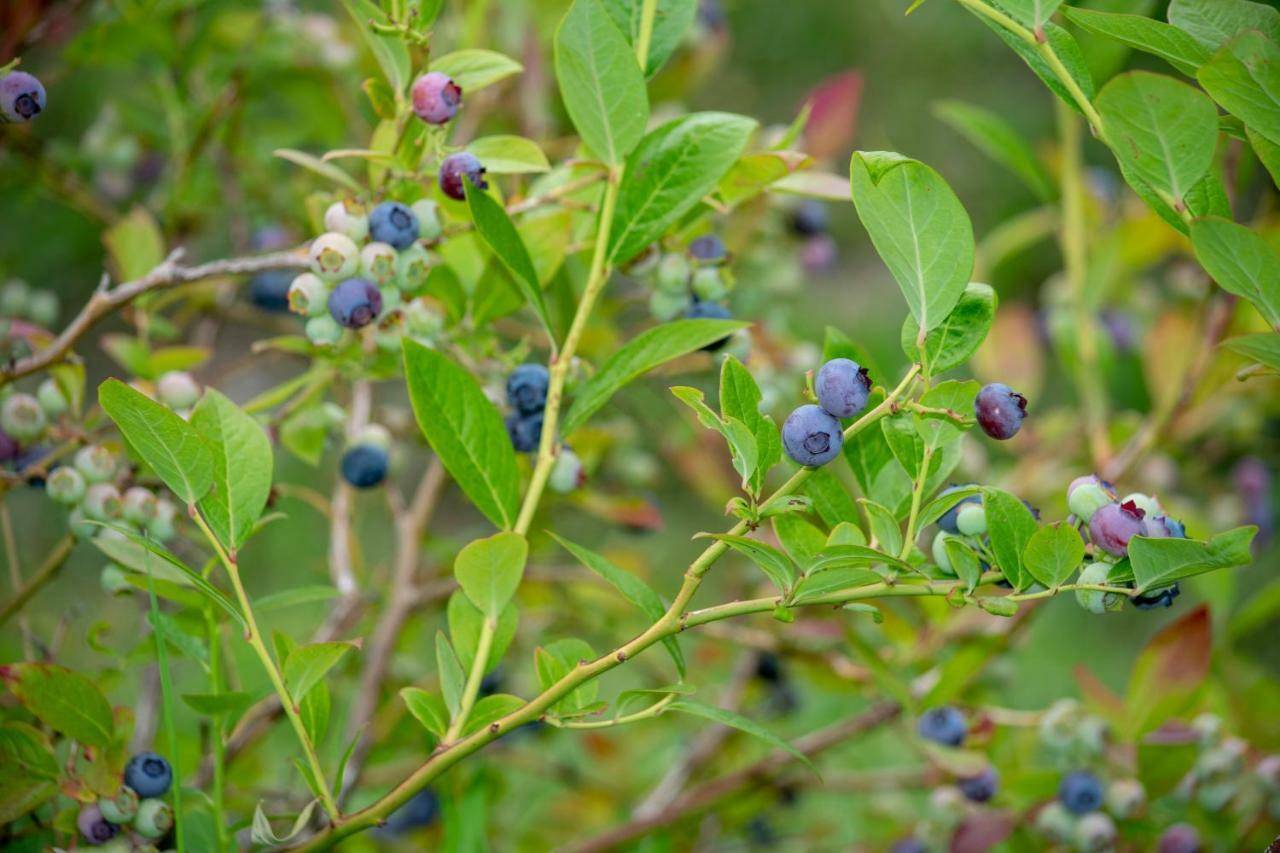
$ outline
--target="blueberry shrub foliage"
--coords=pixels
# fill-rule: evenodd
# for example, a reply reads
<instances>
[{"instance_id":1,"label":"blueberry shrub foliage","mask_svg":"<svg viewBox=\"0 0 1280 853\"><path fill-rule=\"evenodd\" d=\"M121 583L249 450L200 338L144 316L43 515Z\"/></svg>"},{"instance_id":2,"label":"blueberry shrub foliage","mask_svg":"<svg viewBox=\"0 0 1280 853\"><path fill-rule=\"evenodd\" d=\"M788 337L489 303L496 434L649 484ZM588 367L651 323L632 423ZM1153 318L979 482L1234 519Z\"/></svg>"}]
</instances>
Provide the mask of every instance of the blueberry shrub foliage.
<instances>
[{"instance_id":1,"label":"blueberry shrub foliage","mask_svg":"<svg viewBox=\"0 0 1280 853\"><path fill-rule=\"evenodd\" d=\"M1280 266L1273 214L1280 163L1280 11L1248 0L901 0L913 23L942 13L1004 43L1043 82L1057 132L1031 140L1009 118L964 102L938 103L936 125L1024 183L1030 201L982 236L942 172L904 152L847 149L855 76L822 86L787 127L728 112L685 110L690 83L728 38L723 9L689 0L444 4L437 0L344 0L337 18L278 4L15 3L0 78L0 172L8 195L4 263L20 271L25 249L96 227L109 270L83 301L58 282L4 284L0 494L7 573L0 697L0 834L7 849L576 849L731 849L743 843L792 849L1261 850L1280 825L1275 625L1280 599L1263 555L1271 525L1267 417L1274 423L1280 355ZM830 218L858 220L879 260L858 275L895 281L905 304L877 299L846 326L805 341L775 316L788 301L834 325L856 283L822 284L836 256ZM985 282L1032 254L1060 265L1040 290L1039 320ZM94 76L93 54L107 50L135 81L60 104L69 74ZM1102 633L1113 649L1066 672L1056 664ZM860 339L888 323L902 352L872 354ZM260 126L276 157L244 157L246 128ZM254 87L286 91L285 116L265 115ZM232 247L225 259L190 262L181 245ZM659 489L672 523L697 535L660 539ZM1271 659L1241 645L1270 626ZM71 137L73 111L97 116Z\"/></svg>"}]
</instances>

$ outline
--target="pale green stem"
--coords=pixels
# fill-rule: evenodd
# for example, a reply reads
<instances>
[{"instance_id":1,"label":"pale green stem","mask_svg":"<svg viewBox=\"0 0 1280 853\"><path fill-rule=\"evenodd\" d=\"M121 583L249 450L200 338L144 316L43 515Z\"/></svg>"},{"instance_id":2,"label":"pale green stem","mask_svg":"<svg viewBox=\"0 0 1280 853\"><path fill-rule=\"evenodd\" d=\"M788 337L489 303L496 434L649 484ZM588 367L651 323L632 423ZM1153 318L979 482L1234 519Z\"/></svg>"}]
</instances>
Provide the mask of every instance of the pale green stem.
<instances>
[{"instance_id":1,"label":"pale green stem","mask_svg":"<svg viewBox=\"0 0 1280 853\"><path fill-rule=\"evenodd\" d=\"M644 72L647 67L657 7L657 0L644 0L641 13L640 28L636 44L636 54L641 71Z\"/></svg>"},{"instance_id":2,"label":"pale green stem","mask_svg":"<svg viewBox=\"0 0 1280 853\"><path fill-rule=\"evenodd\" d=\"M1049 598L1061 592L1080 591L1093 591L1123 595L1127 597L1132 597L1138 594L1138 590L1126 587L1121 587L1099 584L1075 583L1077 584L1067 584L1031 593L1013 594L1006 596L1011 601L1023 601Z\"/></svg>"},{"instance_id":3,"label":"pale green stem","mask_svg":"<svg viewBox=\"0 0 1280 853\"><path fill-rule=\"evenodd\" d=\"M279 669L262 639L250 602L242 583L236 562L225 550L200 513L192 505L190 515L214 550L227 573L231 582L247 626L246 639L259 658L302 747L318 789L322 806L332 821L340 815L332 793L326 780L314 747L302 721L297 707L289 693Z\"/></svg>"},{"instance_id":4,"label":"pale green stem","mask_svg":"<svg viewBox=\"0 0 1280 853\"><path fill-rule=\"evenodd\" d=\"M624 715L608 720L589 721L569 720L559 720L552 717L547 717L547 722L551 725L559 728L572 729L598 729L609 728L654 718L658 716L677 698L677 694L669 694L653 705L635 713Z\"/></svg>"},{"instance_id":5,"label":"pale green stem","mask_svg":"<svg viewBox=\"0 0 1280 853\"><path fill-rule=\"evenodd\" d=\"M911 504L904 539L899 558L905 561L911 553L917 534L916 527L934 448L930 445L924 448L921 463L912 487L912 493Z\"/></svg>"},{"instance_id":6,"label":"pale green stem","mask_svg":"<svg viewBox=\"0 0 1280 853\"><path fill-rule=\"evenodd\" d=\"M477 698L491 652L496 626L494 618L486 618L482 624L474 659L466 682L458 711L442 742L448 744L453 743L462 732Z\"/></svg>"}]
</instances>

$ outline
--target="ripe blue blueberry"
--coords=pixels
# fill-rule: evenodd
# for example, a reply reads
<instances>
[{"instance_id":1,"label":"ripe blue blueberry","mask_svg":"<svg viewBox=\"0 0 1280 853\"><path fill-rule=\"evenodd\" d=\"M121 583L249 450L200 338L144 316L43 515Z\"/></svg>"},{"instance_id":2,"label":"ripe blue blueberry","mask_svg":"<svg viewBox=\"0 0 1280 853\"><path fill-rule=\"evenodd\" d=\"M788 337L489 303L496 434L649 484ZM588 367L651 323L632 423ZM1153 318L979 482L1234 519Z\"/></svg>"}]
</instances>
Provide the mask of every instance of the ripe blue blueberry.
<instances>
[{"instance_id":1,"label":"ripe blue blueberry","mask_svg":"<svg viewBox=\"0 0 1280 853\"><path fill-rule=\"evenodd\" d=\"M919 735L925 739L946 746L957 747L962 744L967 733L967 725L963 715L959 710L951 706L940 706L925 711L919 718L917 728Z\"/></svg>"},{"instance_id":2,"label":"ripe blue blueberry","mask_svg":"<svg viewBox=\"0 0 1280 853\"><path fill-rule=\"evenodd\" d=\"M20 71L12 71L0 78L0 122L27 122L36 117L46 107L46 92L39 80L31 74Z\"/></svg>"},{"instance_id":3,"label":"ripe blue blueberry","mask_svg":"<svg viewBox=\"0 0 1280 853\"><path fill-rule=\"evenodd\" d=\"M444 124L454 117L461 103L463 93L461 88L447 75L441 72L430 72L417 78L411 89L412 107L415 114L426 123L437 125Z\"/></svg>"},{"instance_id":4,"label":"ripe blue blueberry","mask_svg":"<svg viewBox=\"0 0 1280 853\"><path fill-rule=\"evenodd\" d=\"M1198 831L1192 826L1188 824L1176 824L1171 826L1160 836L1157 846L1158 853L1200 853L1202 848Z\"/></svg>"},{"instance_id":5,"label":"ripe blue blueberry","mask_svg":"<svg viewBox=\"0 0 1280 853\"><path fill-rule=\"evenodd\" d=\"M383 482L387 474L389 466L389 455L386 449L372 444L357 444L346 451L341 460L340 467L343 478L352 486L362 489L375 487Z\"/></svg>"},{"instance_id":6,"label":"ripe blue blueberry","mask_svg":"<svg viewBox=\"0 0 1280 853\"><path fill-rule=\"evenodd\" d=\"M1082 522L1088 523L1096 511L1104 506L1116 502L1117 496L1113 486L1095 475L1091 474L1075 478L1068 488L1068 507Z\"/></svg>"},{"instance_id":7,"label":"ripe blue blueberry","mask_svg":"<svg viewBox=\"0 0 1280 853\"><path fill-rule=\"evenodd\" d=\"M1022 395L1017 393L1002 383L987 384L978 394L974 404L976 417L980 426L989 437L999 440L1008 440L1018 432L1027 413L1027 399Z\"/></svg>"},{"instance_id":8,"label":"ripe blue blueberry","mask_svg":"<svg viewBox=\"0 0 1280 853\"><path fill-rule=\"evenodd\" d=\"M486 169L475 155L464 151L447 156L441 164L439 174L439 185L443 193L450 198L460 201L465 201L464 178L470 181L472 185L480 189L488 189L488 183L485 177Z\"/></svg>"},{"instance_id":9,"label":"ripe blue blueberry","mask_svg":"<svg viewBox=\"0 0 1280 853\"><path fill-rule=\"evenodd\" d=\"M417 218L411 208L399 202L386 201L374 208L369 217L370 238L374 241L388 244L398 251L405 249L417 241L419 234L419 226Z\"/></svg>"},{"instance_id":10,"label":"ripe blue blueberry","mask_svg":"<svg viewBox=\"0 0 1280 853\"><path fill-rule=\"evenodd\" d=\"M755 676L765 683L772 684L783 683L786 679L782 661L776 654L769 652L762 652L757 656L755 671Z\"/></svg>"},{"instance_id":11,"label":"ripe blue blueberry","mask_svg":"<svg viewBox=\"0 0 1280 853\"><path fill-rule=\"evenodd\" d=\"M282 312L289 309L288 293L292 280L290 272L286 270L268 270L254 275L249 282L249 296L252 303L265 311Z\"/></svg>"},{"instance_id":12,"label":"ripe blue blueberry","mask_svg":"<svg viewBox=\"0 0 1280 853\"><path fill-rule=\"evenodd\" d=\"M543 426L543 414L540 412L524 415L514 412L506 416L505 423L514 448L518 452L530 453L538 450Z\"/></svg>"},{"instance_id":13,"label":"ripe blue blueberry","mask_svg":"<svg viewBox=\"0 0 1280 853\"><path fill-rule=\"evenodd\" d=\"M938 527L950 534L956 535L961 534L957 524L960 507L966 504L982 505L982 499L980 495L972 495L963 499L957 504L949 509L939 517L936 523ZM942 497L959 489L973 486L974 484L951 485L938 495Z\"/></svg>"},{"instance_id":14,"label":"ripe blue blueberry","mask_svg":"<svg viewBox=\"0 0 1280 853\"><path fill-rule=\"evenodd\" d=\"M1167 587L1151 590L1130 598L1130 602L1137 608L1141 610L1148 610L1163 607L1167 608L1172 606L1173 600L1180 595L1180 587L1177 582Z\"/></svg>"},{"instance_id":15,"label":"ripe blue blueberry","mask_svg":"<svg viewBox=\"0 0 1280 853\"><path fill-rule=\"evenodd\" d=\"M147 751L134 755L126 765L124 773L124 783L135 791L141 798L150 798L159 797L165 794L173 781L172 769L168 761L157 753Z\"/></svg>"},{"instance_id":16,"label":"ripe blue blueberry","mask_svg":"<svg viewBox=\"0 0 1280 853\"><path fill-rule=\"evenodd\" d=\"M810 403L796 408L784 423L782 431L783 445L788 455L798 464L813 467L824 465L839 454L843 440L840 422L822 407Z\"/></svg>"},{"instance_id":17,"label":"ripe blue blueberry","mask_svg":"<svg viewBox=\"0 0 1280 853\"><path fill-rule=\"evenodd\" d=\"M509 404L520 414L525 415L541 412L545 407L550 381L549 371L544 365L533 363L526 363L515 368L507 378L506 391Z\"/></svg>"},{"instance_id":18,"label":"ripe blue blueberry","mask_svg":"<svg viewBox=\"0 0 1280 853\"><path fill-rule=\"evenodd\" d=\"M973 802L984 803L992 799L998 791L999 785L999 777L997 771L989 766L975 776L958 779L956 784L966 798Z\"/></svg>"},{"instance_id":19,"label":"ripe blue blueberry","mask_svg":"<svg viewBox=\"0 0 1280 853\"><path fill-rule=\"evenodd\" d=\"M1101 508L1094 513L1089 523L1090 537L1095 545L1113 555L1121 557L1126 556L1128 543L1133 536L1142 535L1144 528L1143 518L1145 513L1131 501L1121 504L1110 504Z\"/></svg>"},{"instance_id":20,"label":"ripe blue blueberry","mask_svg":"<svg viewBox=\"0 0 1280 853\"><path fill-rule=\"evenodd\" d=\"M694 240L689 244L688 251L691 257L696 261L706 264L721 263L727 259L727 250L722 240L717 235L705 235Z\"/></svg>"},{"instance_id":21,"label":"ripe blue blueberry","mask_svg":"<svg viewBox=\"0 0 1280 853\"><path fill-rule=\"evenodd\" d=\"M815 379L814 387L820 404L827 412L839 418L855 417L864 410L867 404L872 384L867 369L847 358L836 358L828 361L821 367Z\"/></svg>"},{"instance_id":22,"label":"ripe blue blueberry","mask_svg":"<svg viewBox=\"0 0 1280 853\"><path fill-rule=\"evenodd\" d=\"M1074 814L1081 815L1095 811L1101 807L1104 797L1103 787L1097 776L1088 771L1074 771L1063 778L1059 786L1058 797L1065 807Z\"/></svg>"},{"instance_id":23,"label":"ripe blue blueberry","mask_svg":"<svg viewBox=\"0 0 1280 853\"><path fill-rule=\"evenodd\" d=\"M118 831L118 827L106 819L95 802L82 806L77 816L76 824L80 833L90 844L101 845L111 840Z\"/></svg>"},{"instance_id":24,"label":"ripe blue blueberry","mask_svg":"<svg viewBox=\"0 0 1280 853\"><path fill-rule=\"evenodd\" d=\"M382 310L382 298L377 288L371 281L361 278L351 278L340 283L329 296L328 306L331 317L341 326L352 329L359 329L372 323Z\"/></svg>"},{"instance_id":25,"label":"ripe blue blueberry","mask_svg":"<svg viewBox=\"0 0 1280 853\"><path fill-rule=\"evenodd\" d=\"M709 302L694 300L685 311L685 319L714 319L727 320L732 318L728 308L718 302ZM729 341L731 336L728 335L701 348L705 352L714 352L720 349Z\"/></svg>"},{"instance_id":26,"label":"ripe blue blueberry","mask_svg":"<svg viewBox=\"0 0 1280 853\"><path fill-rule=\"evenodd\" d=\"M798 235L808 237L825 233L829 225L829 219L826 205L822 202L815 199L806 199L801 201L791 214L790 223L792 231Z\"/></svg>"}]
</instances>

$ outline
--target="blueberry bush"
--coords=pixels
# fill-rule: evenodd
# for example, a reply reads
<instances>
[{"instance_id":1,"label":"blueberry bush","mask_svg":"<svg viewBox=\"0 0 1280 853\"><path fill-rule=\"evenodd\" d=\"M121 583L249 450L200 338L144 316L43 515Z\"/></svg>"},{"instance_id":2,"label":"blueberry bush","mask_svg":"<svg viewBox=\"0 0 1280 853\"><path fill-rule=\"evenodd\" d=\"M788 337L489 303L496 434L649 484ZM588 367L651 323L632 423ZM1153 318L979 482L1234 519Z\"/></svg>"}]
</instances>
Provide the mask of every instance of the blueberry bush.
<instances>
[{"instance_id":1,"label":"blueberry bush","mask_svg":"<svg viewBox=\"0 0 1280 853\"><path fill-rule=\"evenodd\" d=\"M891 53L823 81L781 125L722 109L734 86L707 86L739 26L776 13L696 0L345 0L328 10L214 0L204 3L18 3L0 11L0 324L0 519L8 581L0 611L0 838L7 850L407 849L1204 850L1262 849L1280 833L1280 581L1271 544L1280 365L1280 11L1250 0L886 0L831 17L877 15L947 53L953 40L988 58L981 87L1007 110L940 98L949 80L922 56L937 166L853 130L860 102L889 97L916 58ZM54 270L97 268L88 289Z\"/></svg>"}]
</instances>

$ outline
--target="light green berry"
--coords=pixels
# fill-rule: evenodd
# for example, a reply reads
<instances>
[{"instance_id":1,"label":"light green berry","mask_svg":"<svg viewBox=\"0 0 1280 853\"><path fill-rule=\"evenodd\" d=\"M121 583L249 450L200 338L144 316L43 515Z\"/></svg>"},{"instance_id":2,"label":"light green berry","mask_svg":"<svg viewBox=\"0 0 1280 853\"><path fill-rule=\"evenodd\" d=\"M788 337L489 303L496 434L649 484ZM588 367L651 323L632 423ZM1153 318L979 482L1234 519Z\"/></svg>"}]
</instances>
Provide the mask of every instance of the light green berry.
<instances>
[{"instance_id":1,"label":"light green berry","mask_svg":"<svg viewBox=\"0 0 1280 853\"><path fill-rule=\"evenodd\" d=\"M157 396L160 403L174 410L187 410L197 403L201 394L201 390L198 384L190 374L184 371L169 371L160 376L157 382Z\"/></svg>"},{"instance_id":2,"label":"light green berry","mask_svg":"<svg viewBox=\"0 0 1280 853\"><path fill-rule=\"evenodd\" d=\"M6 399L0 409L0 427L13 438L20 442L27 442L39 438L47 427L46 412L34 396L24 393L15 393Z\"/></svg>"},{"instance_id":3,"label":"light green berry","mask_svg":"<svg viewBox=\"0 0 1280 853\"><path fill-rule=\"evenodd\" d=\"M115 564L108 564L101 569L100 576L100 585L104 592L115 595L133 591L133 586L126 581L127 573L121 567ZM108 816L108 820L118 823L124 822ZM106 812L106 807L104 807L104 815Z\"/></svg>"},{"instance_id":4,"label":"light green berry","mask_svg":"<svg viewBox=\"0 0 1280 853\"><path fill-rule=\"evenodd\" d=\"M139 486L132 486L125 491L122 501L122 514L125 519L139 526L145 526L156 516L157 508L157 497L149 490Z\"/></svg>"},{"instance_id":5,"label":"light green berry","mask_svg":"<svg viewBox=\"0 0 1280 853\"><path fill-rule=\"evenodd\" d=\"M1093 812L1080 817L1076 825L1075 840L1076 847L1083 853L1101 853L1112 849L1115 843L1117 835L1117 829L1112 818L1104 813L1100 812Z\"/></svg>"},{"instance_id":6,"label":"light green berry","mask_svg":"<svg viewBox=\"0 0 1280 853\"><path fill-rule=\"evenodd\" d=\"M80 506L75 506L68 515L68 526L72 533L77 539L84 540L93 538L102 528L88 520L86 515Z\"/></svg>"},{"instance_id":7,"label":"light green berry","mask_svg":"<svg viewBox=\"0 0 1280 853\"><path fill-rule=\"evenodd\" d=\"M1138 779L1119 779L1112 782L1108 788L1106 798L1107 807L1115 817L1125 821L1139 816L1145 808L1147 798L1145 788Z\"/></svg>"},{"instance_id":8,"label":"light green berry","mask_svg":"<svg viewBox=\"0 0 1280 853\"><path fill-rule=\"evenodd\" d=\"M422 299L418 299L408 302L404 307L408 333L417 337L430 337L438 334L444 329L444 319L432 306Z\"/></svg>"},{"instance_id":9,"label":"light green berry","mask_svg":"<svg viewBox=\"0 0 1280 853\"><path fill-rule=\"evenodd\" d=\"M138 812L139 800L138 794L126 785L122 785L114 798L99 798L98 805L104 818L115 824L126 824L132 821ZM104 589L107 570L114 569L123 579L123 571L116 566L109 566L103 569ZM124 589L132 589L126 582L122 581ZM113 593L121 590L115 589L107 591Z\"/></svg>"},{"instance_id":10,"label":"light green berry","mask_svg":"<svg viewBox=\"0 0 1280 853\"><path fill-rule=\"evenodd\" d=\"M59 304L57 296L54 292L47 290L35 290L30 295L27 306L27 317L35 324L47 329L51 328L57 321L59 313Z\"/></svg>"},{"instance_id":11,"label":"light green berry","mask_svg":"<svg viewBox=\"0 0 1280 853\"><path fill-rule=\"evenodd\" d=\"M23 317L27 315L27 308L31 290L30 286L24 281L17 279L11 279L0 287L0 315L11 317Z\"/></svg>"},{"instance_id":12,"label":"light green berry","mask_svg":"<svg viewBox=\"0 0 1280 853\"><path fill-rule=\"evenodd\" d=\"M305 332L307 337L312 343L322 346L330 346L338 343L343 337L344 329L328 313L318 316L312 317L305 323Z\"/></svg>"},{"instance_id":13,"label":"light green berry","mask_svg":"<svg viewBox=\"0 0 1280 853\"><path fill-rule=\"evenodd\" d=\"M389 452L392 445L392 437L388 429L380 424L368 424L361 428L349 443L349 446L370 445Z\"/></svg>"},{"instance_id":14,"label":"light green berry","mask_svg":"<svg viewBox=\"0 0 1280 853\"><path fill-rule=\"evenodd\" d=\"M137 813L133 824L135 831L146 838L157 839L161 838L172 828L174 819L172 809L165 801L155 798L146 798L139 803Z\"/></svg>"},{"instance_id":15,"label":"light green berry","mask_svg":"<svg viewBox=\"0 0 1280 853\"><path fill-rule=\"evenodd\" d=\"M693 275L691 285L693 291L699 300L708 301L718 301L728 296L730 289L727 277L722 269L715 267L704 267L698 269Z\"/></svg>"},{"instance_id":16,"label":"light green berry","mask_svg":"<svg viewBox=\"0 0 1280 853\"><path fill-rule=\"evenodd\" d=\"M115 473L117 465L115 456L107 448L96 445L89 445L79 449L74 458L74 465L83 475L86 481L91 484L105 482L111 480Z\"/></svg>"},{"instance_id":17,"label":"light green berry","mask_svg":"<svg viewBox=\"0 0 1280 853\"><path fill-rule=\"evenodd\" d=\"M1050 841L1060 844L1070 843L1075 839L1077 819L1060 801L1054 800L1040 810L1036 817L1035 824L1036 829Z\"/></svg>"},{"instance_id":18,"label":"light green berry","mask_svg":"<svg viewBox=\"0 0 1280 853\"><path fill-rule=\"evenodd\" d=\"M439 205L432 199L423 199L412 204L411 208L418 220L420 238L429 242L437 240L442 236L443 228L439 213Z\"/></svg>"},{"instance_id":19,"label":"light green berry","mask_svg":"<svg viewBox=\"0 0 1280 853\"><path fill-rule=\"evenodd\" d=\"M435 257L424 247L416 242L398 254L396 264L396 272L401 289L408 294L419 292L426 283L436 262Z\"/></svg>"},{"instance_id":20,"label":"light green berry","mask_svg":"<svg viewBox=\"0 0 1280 853\"><path fill-rule=\"evenodd\" d=\"M956 519L957 529L963 534L969 536L981 536L987 532L987 522L984 505L980 503L970 503L961 503L957 510Z\"/></svg>"},{"instance_id":21,"label":"light green berry","mask_svg":"<svg viewBox=\"0 0 1280 853\"><path fill-rule=\"evenodd\" d=\"M381 296L382 308L380 316L384 317L399 307L402 301L402 295L400 290L394 285L385 285L379 288L379 292Z\"/></svg>"},{"instance_id":22,"label":"light green berry","mask_svg":"<svg viewBox=\"0 0 1280 853\"><path fill-rule=\"evenodd\" d=\"M567 494L581 487L585 481L585 472L582 462L575 452L567 446L563 446L557 455L548 478L548 487L553 491L559 494Z\"/></svg>"},{"instance_id":23,"label":"light green berry","mask_svg":"<svg viewBox=\"0 0 1280 853\"><path fill-rule=\"evenodd\" d=\"M658 265L655 279L657 286L660 290L674 292L687 292L692 274L692 266L688 258L683 254L668 254L662 258Z\"/></svg>"},{"instance_id":24,"label":"light green berry","mask_svg":"<svg viewBox=\"0 0 1280 853\"><path fill-rule=\"evenodd\" d=\"M89 486L80 505L87 518L95 521L106 522L119 518L122 510L122 500L119 490L111 483L96 483Z\"/></svg>"},{"instance_id":25,"label":"light green berry","mask_svg":"<svg viewBox=\"0 0 1280 853\"><path fill-rule=\"evenodd\" d=\"M84 497L87 487L84 477L75 467L62 465L50 472L46 480L46 492L51 498L59 503L69 506L73 506L79 503Z\"/></svg>"},{"instance_id":26,"label":"light green berry","mask_svg":"<svg viewBox=\"0 0 1280 853\"><path fill-rule=\"evenodd\" d=\"M957 576L946 550L946 540L953 538L951 534L940 530L934 538L931 551L935 563L944 574L953 577Z\"/></svg>"},{"instance_id":27,"label":"light green berry","mask_svg":"<svg viewBox=\"0 0 1280 853\"><path fill-rule=\"evenodd\" d=\"M363 247L360 252L360 267L363 274L368 278L381 287L390 283L397 276L398 255L395 249L390 245L382 242L371 242Z\"/></svg>"},{"instance_id":28,"label":"light green berry","mask_svg":"<svg viewBox=\"0 0 1280 853\"><path fill-rule=\"evenodd\" d=\"M303 316L312 317L327 314L329 297L332 289L330 285L314 273L301 273L291 282L287 296L290 311Z\"/></svg>"},{"instance_id":29,"label":"light green berry","mask_svg":"<svg viewBox=\"0 0 1280 853\"><path fill-rule=\"evenodd\" d=\"M356 242L361 242L367 238L369 229L368 217L363 205L356 202L346 201L339 201L332 204L326 211L324 217L324 223L326 230L343 234Z\"/></svg>"},{"instance_id":30,"label":"light green berry","mask_svg":"<svg viewBox=\"0 0 1280 853\"><path fill-rule=\"evenodd\" d=\"M70 407L69 402L56 380L50 378L44 380L37 389L36 397L44 412L51 418L56 418L66 413Z\"/></svg>"},{"instance_id":31,"label":"light green berry","mask_svg":"<svg viewBox=\"0 0 1280 853\"><path fill-rule=\"evenodd\" d=\"M1125 597L1118 593L1109 593L1093 590L1075 590L1075 596L1079 606L1092 613L1101 614L1122 609ZM1077 582L1083 584L1106 585L1109 573L1114 566L1110 563L1102 562L1087 563L1081 571Z\"/></svg>"},{"instance_id":32,"label":"light green berry","mask_svg":"<svg viewBox=\"0 0 1280 853\"><path fill-rule=\"evenodd\" d=\"M178 512L178 507L172 502L162 497L156 500L154 515L146 525L147 532L157 540L163 542L171 540L175 534L175 522Z\"/></svg>"},{"instance_id":33,"label":"light green berry","mask_svg":"<svg viewBox=\"0 0 1280 853\"><path fill-rule=\"evenodd\" d=\"M660 322L667 322L683 315L691 303L691 298L687 290L671 291L658 289L651 293L649 302L650 312L654 319Z\"/></svg>"},{"instance_id":34,"label":"light green berry","mask_svg":"<svg viewBox=\"0 0 1280 853\"><path fill-rule=\"evenodd\" d=\"M312 273L331 280L340 280L353 276L359 268L360 254L359 249L354 241L345 234L337 232L328 232L315 239L310 246L309 255Z\"/></svg>"}]
</instances>

